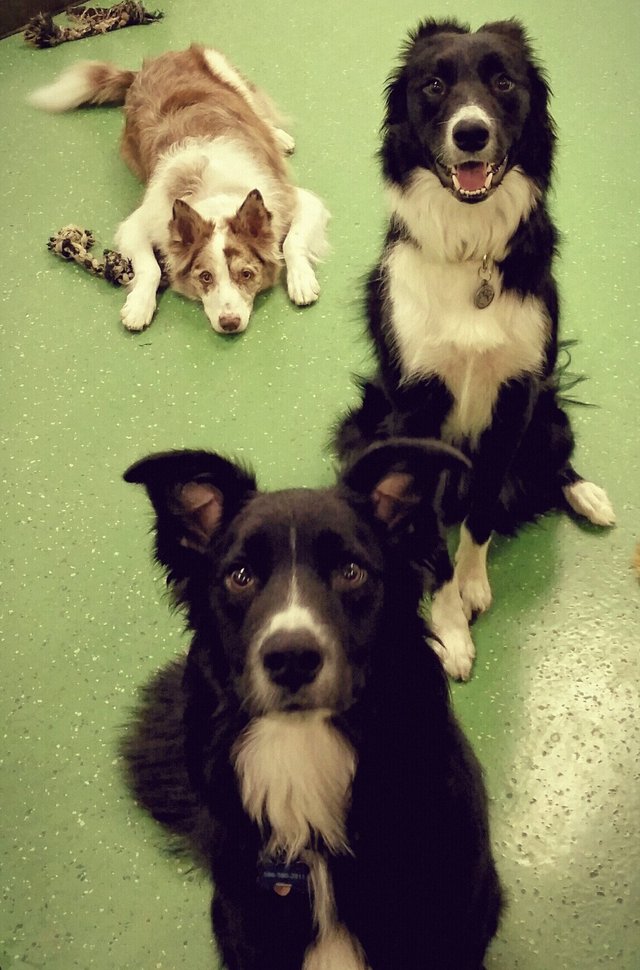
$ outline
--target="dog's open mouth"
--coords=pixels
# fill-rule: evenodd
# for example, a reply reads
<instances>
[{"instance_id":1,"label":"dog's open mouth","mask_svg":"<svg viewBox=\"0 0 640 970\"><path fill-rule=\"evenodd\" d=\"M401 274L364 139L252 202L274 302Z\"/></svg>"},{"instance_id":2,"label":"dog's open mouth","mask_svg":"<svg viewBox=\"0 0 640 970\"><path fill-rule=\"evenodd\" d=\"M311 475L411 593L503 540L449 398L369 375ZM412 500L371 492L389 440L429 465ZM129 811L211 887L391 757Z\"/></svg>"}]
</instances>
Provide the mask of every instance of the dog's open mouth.
<instances>
[{"instance_id":1,"label":"dog's open mouth","mask_svg":"<svg viewBox=\"0 0 640 970\"><path fill-rule=\"evenodd\" d=\"M499 163L490 163L479 161L469 161L444 169L446 173L449 184L457 198L466 202L475 202L483 200L500 183L506 167L507 161L506 157Z\"/></svg>"}]
</instances>

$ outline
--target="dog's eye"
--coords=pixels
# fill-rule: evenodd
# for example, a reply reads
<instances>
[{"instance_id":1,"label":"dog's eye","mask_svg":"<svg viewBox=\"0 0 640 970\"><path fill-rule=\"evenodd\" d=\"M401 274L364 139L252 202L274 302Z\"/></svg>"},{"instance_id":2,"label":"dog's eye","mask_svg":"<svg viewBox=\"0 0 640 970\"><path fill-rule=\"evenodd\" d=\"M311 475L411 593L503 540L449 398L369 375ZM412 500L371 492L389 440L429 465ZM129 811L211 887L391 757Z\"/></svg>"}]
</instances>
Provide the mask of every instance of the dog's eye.
<instances>
[{"instance_id":1,"label":"dog's eye","mask_svg":"<svg viewBox=\"0 0 640 970\"><path fill-rule=\"evenodd\" d=\"M208 271L202 271L199 275L200 282L206 285L210 285L213 281L213 275Z\"/></svg>"},{"instance_id":2,"label":"dog's eye","mask_svg":"<svg viewBox=\"0 0 640 970\"><path fill-rule=\"evenodd\" d=\"M251 269L246 268L242 270L241 275L244 280L250 280L254 278L255 274Z\"/></svg>"},{"instance_id":3,"label":"dog's eye","mask_svg":"<svg viewBox=\"0 0 640 970\"><path fill-rule=\"evenodd\" d=\"M348 590L356 589L362 586L366 581L368 577L368 573L365 569L355 562L352 561L347 563L338 570L335 575L335 584L339 589Z\"/></svg>"},{"instance_id":4,"label":"dog's eye","mask_svg":"<svg viewBox=\"0 0 640 970\"><path fill-rule=\"evenodd\" d=\"M256 579L248 566L238 566L225 576L225 586L231 591L243 591L252 587Z\"/></svg>"},{"instance_id":5,"label":"dog's eye","mask_svg":"<svg viewBox=\"0 0 640 970\"><path fill-rule=\"evenodd\" d=\"M427 81L423 89L425 94L438 97L442 96L445 92L446 86L444 81L437 77L430 77Z\"/></svg>"},{"instance_id":6,"label":"dog's eye","mask_svg":"<svg viewBox=\"0 0 640 970\"><path fill-rule=\"evenodd\" d=\"M499 74L494 77L492 82L494 89L502 93L510 92L515 87L515 83L513 81L508 75L503 73L504 74Z\"/></svg>"}]
</instances>

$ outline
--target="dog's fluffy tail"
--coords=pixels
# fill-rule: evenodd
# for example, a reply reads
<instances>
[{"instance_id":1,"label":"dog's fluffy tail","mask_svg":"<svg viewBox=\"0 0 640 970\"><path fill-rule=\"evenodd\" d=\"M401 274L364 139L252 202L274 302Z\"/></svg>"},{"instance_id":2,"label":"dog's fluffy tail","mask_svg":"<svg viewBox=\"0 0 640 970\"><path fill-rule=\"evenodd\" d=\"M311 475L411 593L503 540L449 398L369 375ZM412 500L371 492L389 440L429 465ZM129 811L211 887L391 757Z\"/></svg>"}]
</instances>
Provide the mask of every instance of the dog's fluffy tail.
<instances>
[{"instance_id":1,"label":"dog's fluffy tail","mask_svg":"<svg viewBox=\"0 0 640 970\"><path fill-rule=\"evenodd\" d=\"M164 826L173 839L172 846L175 850L190 857L197 866L206 867L211 845L211 821L208 813L192 789L185 764L183 716L185 705L182 683L186 658L180 657L159 670L141 690L130 721L120 741L119 747L126 784L140 805Z\"/></svg>"},{"instance_id":2,"label":"dog's fluffy tail","mask_svg":"<svg viewBox=\"0 0 640 970\"><path fill-rule=\"evenodd\" d=\"M77 64L64 71L54 82L32 92L28 99L33 106L52 113L58 113L74 109L82 105L122 104L129 88L135 79L137 72L122 69L108 62L86 61Z\"/></svg>"}]
</instances>

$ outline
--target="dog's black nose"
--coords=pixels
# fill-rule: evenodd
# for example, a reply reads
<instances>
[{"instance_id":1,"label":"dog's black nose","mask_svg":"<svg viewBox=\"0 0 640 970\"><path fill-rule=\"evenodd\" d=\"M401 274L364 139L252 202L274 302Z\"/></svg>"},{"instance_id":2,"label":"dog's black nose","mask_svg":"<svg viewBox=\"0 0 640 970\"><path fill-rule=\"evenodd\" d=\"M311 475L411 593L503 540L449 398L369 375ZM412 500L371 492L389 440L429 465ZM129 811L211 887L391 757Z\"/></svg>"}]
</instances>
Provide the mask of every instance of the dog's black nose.
<instances>
[{"instance_id":1,"label":"dog's black nose","mask_svg":"<svg viewBox=\"0 0 640 970\"><path fill-rule=\"evenodd\" d=\"M323 664L323 658L314 638L303 632L296 635L288 631L270 637L263 648L263 665L273 683L286 688L292 693L297 692L301 687L314 681Z\"/></svg>"},{"instance_id":2,"label":"dog's black nose","mask_svg":"<svg viewBox=\"0 0 640 970\"><path fill-rule=\"evenodd\" d=\"M237 331L241 325L241 318L236 315L220 315L219 322L222 330L227 333L232 333Z\"/></svg>"},{"instance_id":3,"label":"dog's black nose","mask_svg":"<svg viewBox=\"0 0 640 970\"><path fill-rule=\"evenodd\" d=\"M454 142L460 150L468 152L477 152L484 148L488 142L490 133L487 127L483 124L475 120L465 121L461 120L455 126L452 133Z\"/></svg>"}]
</instances>

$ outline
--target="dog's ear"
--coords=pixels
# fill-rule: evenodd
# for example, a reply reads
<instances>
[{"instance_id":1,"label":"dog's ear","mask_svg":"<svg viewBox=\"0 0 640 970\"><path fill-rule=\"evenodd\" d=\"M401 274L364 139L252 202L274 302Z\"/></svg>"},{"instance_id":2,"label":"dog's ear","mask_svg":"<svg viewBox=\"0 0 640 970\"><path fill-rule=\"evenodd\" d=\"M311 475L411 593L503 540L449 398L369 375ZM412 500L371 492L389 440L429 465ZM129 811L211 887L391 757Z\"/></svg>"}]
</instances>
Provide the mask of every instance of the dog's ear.
<instances>
[{"instance_id":1,"label":"dog's ear","mask_svg":"<svg viewBox=\"0 0 640 970\"><path fill-rule=\"evenodd\" d=\"M214 453L203 451L175 451L152 455L132 465L123 475L126 482L145 485L156 514L156 552L158 560L169 569L169 578L174 581L189 575L215 536L235 515L257 488L255 477L245 468Z\"/></svg>"},{"instance_id":2,"label":"dog's ear","mask_svg":"<svg viewBox=\"0 0 640 970\"><path fill-rule=\"evenodd\" d=\"M172 243L187 246L201 245L210 237L213 230L213 223L205 219L183 199L176 199L173 205L172 218L169 224L170 238Z\"/></svg>"},{"instance_id":3,"label":"dog's ear","mask_svg":"<svg viewBox=\"0 0 640 970\"><path fill-rule=\"evenodd\" d=\"M254 189L246 197L234 216L230 221L230 228L236 233L247 236L254 240L259 240L271 235L272 214L266 208L262 195L258 190Z\"/></svg>"},{"instance_id":4,"label":"dog's ear","mask_svg":"<svg viewBox=\"0 0 640 970\"><path fill-rule=\"evenodd\" d=\"M411 523L418 511L424 521L425 510L432 509L435 526L438 517L437 496L442 473L448 471L460 472L471 467L469 460L458 450L439 441L428 439L395 438L376 443L367 449L342 476L342 482L348 489L367 501L374 516L394 531Z\"/></svg>"}]
</instances>

